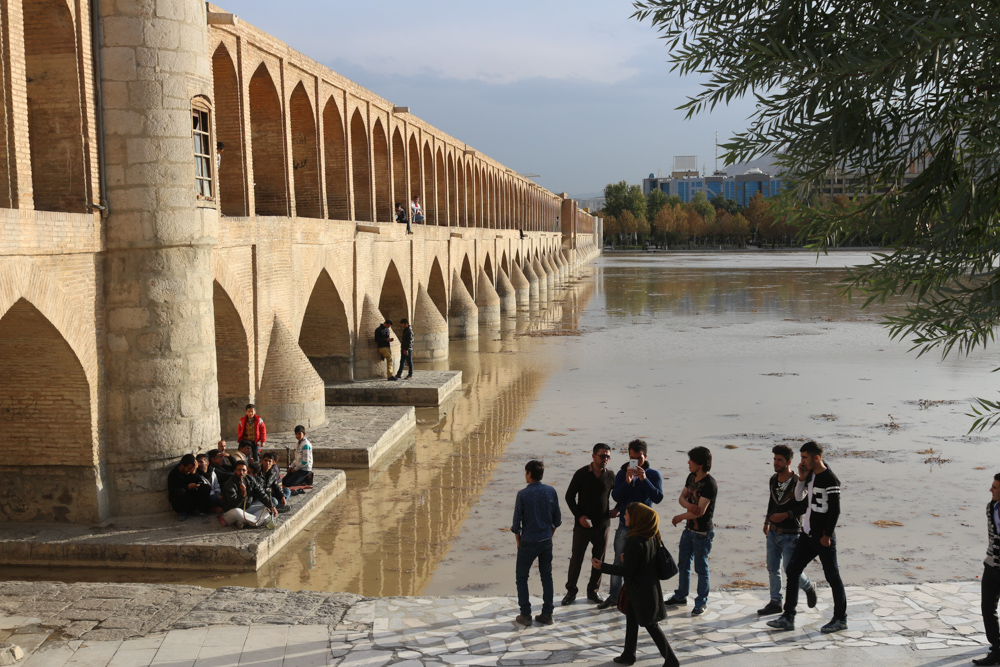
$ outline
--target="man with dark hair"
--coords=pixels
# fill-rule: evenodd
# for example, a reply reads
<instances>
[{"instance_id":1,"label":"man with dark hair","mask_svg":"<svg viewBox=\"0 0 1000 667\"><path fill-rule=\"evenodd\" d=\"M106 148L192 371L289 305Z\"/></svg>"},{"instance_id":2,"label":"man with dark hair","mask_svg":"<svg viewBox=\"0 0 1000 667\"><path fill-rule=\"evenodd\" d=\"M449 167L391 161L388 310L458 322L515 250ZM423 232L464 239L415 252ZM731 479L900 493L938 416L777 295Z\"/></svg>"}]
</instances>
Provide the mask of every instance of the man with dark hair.
<instances>
[{"instance_id":1,"label":"man with dark hair","mask_svg":"<svg viewBox=\"0 0 1000 667\"><path fill-rule=\"evenodd\" d=\"M226 481L232 476L234 467L232 460L223 450L215 449L217 450L211 450L208 454L210 472L216 477L220 486L220 492Z\"/></svg>"},{"instance_id":2,"label":"man with dark hair","mask_svg":"<svg viewBox=\"0 0 1000 667\"><path fill-rule=\"evenodd\" d=\"M981 580L981 608L986 638L990 645L990 651L985 657L972 660L977 666L1000 665L1000 622L998 622L997 606L1000 601L1000 474L995 474L990 488L991 500L986 507L988 542L983 574Z\"/></svg>"},{"instance_id":3,"label":"man with dark hair","mask_svg":"<svg viewBox=\"0 0 1000 667\"><path fill-rule=\"evenodd\" d=\"M411 229L410 220L402 203L397 202L395 209L396 212L395 217L396 222L399 223L406 224L406 234L413 234Z\"/></svg>"},{"instance_id":4,"label":"man with dark hair","mask_svg":"<svg viewBox=\"0 0 1000 667\"><path fill-rule=\"evenodd\" d=\"M262 419L256 412L255 404L247 404L246 409L246 413L240 420L238 424L237 439L241 446L243 441L251 442L252 460L259 461L259 450L264 447L267 437L266 428Z\"/></svg>"},{"instance_id":5,"label":"man with dark hair","mask_svg":"<svg viewBox=\"0 0 1000 667\"><path fill-rule=\"evenodd\" d=\"M403 329L400 335L401 358L399 368L395 378L398 379L402 376L404 365L408 365L408 374L405 379L410 379L413 374L413 361L414 333L412 328L406 318L402 318L400 322Z\"/></svg>"},{"instance_id":6,"label":"man with dark hair","mask_svg":"<svg viewBox=\"0 0 1000 667\"><path fill-rule=\"evenodd\" d=\"M552 625L553 599L554 595L552 573L552 538L556 529L561 525L561 515L557 493L553 487L541 483L544 472L544 464L536 459L525 464L525 479L527 486L517 493L511 530L515 535L517 547L516 574L516 584L520 614L515 619L517 623L526 626L532 625L531 608L527 581L532 565L537 558L543 592L543 603L541 613L533 619L544 625Z\"/></svg>"},{"instance_id":7,"label":"man with dark hair","mask_svg":"<svg viewBox=\"0 0 1000 667\"><path fill-rule=\"evenodd\" d=\"M294 433L297 443L294 459L287 469L282 484L284 488L290 490L292 495L298 495L305 493L305 489L291 489L291 487L309 486L313 485L313 457L312 446L306 435L304 426L298 424L294 429Z\"/></svg>"},{"instance_id":8,"label":"man with dark hair","mask_svg":"<svg viewBox=\"0 0 1000 667\"><path fill-rule=\"evenodd\" d=\"M763 529L766 539L766 565L769 576L770 598L768 604L757 612L760 616L780 613L782 609L781 583L782 563L787 571L801 528L800 517L806 510L805 501L795 501L794 490L799 478L791 469L792 451L787 445L779 444L772 448L774 473L769 482L769 499ZM816 607L817 599L815 588L803 572L799 580L799 587L806 592L808 607Z\"/></svg>"},{"instance_id":9,"label":"man with dark hair","mask_svg":"<svg viewBox=\"0 0 1000 667\"><path fill-rule=\"evenodd\" d=\"M208 508L210 488L203 485L201 479L195 475L197 464L194 454L186 454L181 457L180 461L168 474L167 481L168 497L171 505L181 521L185 520L188 514L201 514Z\"/></svg>"},{"instance_id":10,"label":"man with dark hair","mask_svg":"<svg viewBox=\"0 0 1000 667\"><path fill-rule=\"evenodd\" d=\"M650 507L661 502L663 498L661 474L656 470L651 468L647 460L648 447L646 442L640 439L635 439L628 444L629 461L622 465L616 476L611 496L616 501L616 510L620 519L614 538L614 563L620 563L624 552L629 529L624 520L625 509L630 503L637 502ZM605 609L617 603L617 598L623 582L622 576L611 575L609 596L599 605L598 609Z\"/></svg>"},{"instance_id":11,"label":"man with dark hair","mask_svg":"<svg viewBox=\"0 0 1000 667\"><path fill-rule=\"evenodd\" d=\"M807 441L800 449L799 479L795 488L795 498L799 501L806 499L807 505L802 524L802 532L798 538L787 571L786 591L783 615L777 619L768 622L768 626L781 630L793 630L800 576L805 567L818 555L822 564L825 577L830 586L834 602L833 619L821 628L822 633L832 633L847 629L846 613L847 609L846 592L839 572L836 555L836 539L834 533L840 512L840 481L823 461L823 448L814 441Z\"/></svg>"},{"instance_id":12,"label":"man with dark hair","mask_svg":"<svg viewBox=\"0 0 1000 667\"><path fill-rule=\"evenodd\" d=\"M576 471L567 489L565 498L570 511L574 517L572 551L566 586L567 591L561 605L569 605L575 600L578 590L577 585L587 546L592 546L592 557L603 561L612 514L609 510L609 496L614 486L615 474L607 469L610 458L610 446L604 443L597 443L592 450L592 462ZM592 568L587 590L587 599L598 604L603 602L598 593L601 580L601 570Z\"/></svg>"},{"instance_id":13,"label":"man with dark hair","mask_svg":"<svg viewBox=\"0 0 1000 667\"><path fill-rule=\"evenodd\" d=\"M238 461L235 467L233 477L223 486L223 508L224 512L219 518L221 525L233 524L238 528L242 528L246 525L258 526L263 524L267 514L262 511L259 515L255 513L254 501L261 503L271 515L276 516L277 512L271 500L263 491L258 480L248 475L248 464L243 461Z\"/></svg>"},{"instance_id":14,"label":"man with dark hair","mask_svg":"<svg viewBox=\"0 0 1000 667\"><path fill-rule=\"evenodd\" d=\"M211 467L208 453L201 453L196 456L196 468L195 475L201 480L202 484L208 485L210 489L209 497L208 499L210 508L213 513L217 513L221 512L221 487L219 479Z\"/></svg>"},{"instance_id":15,"label":"man with dark hair","mask_svg":"<svg viewBox=\"0 0 1000 667\"><path fill-rule=\"evenodd\" d=\"M291 492L287 489L283 489L281 482L281 478L279 468L277 464L277 455L272 452L267 452L262 455L260 467L261 472L259 477L262 488L267 495L272 498L279 513L285 513L289 511L287 500Z\"/></svg>"},{"instance_id":16,"label":"man with dark hair","mask_svg":"<svg viewBox=\"0 0 1000 667\"><path fill-rule=\"evenodd\" d=\"M712 466L712 454L708 448L699 445L688 452L689 475L677 502L687 511L675 516L672 521L674 527L683 521L687 522L681 537L677 561L678 569L678 586L671 598L664 603L668 606L684 605L689 591L692 560L698 576L698 584L692 616L703 614L706 608L710 585L709 558L714 537L713 517L717 499L717 484L713 476L709 474Z\"/></svg>"},{"instance_id":17,"label":"man with dark hair","mask_svg":"<svg viewBox=\"0 0 1000 667\"><path fill-rule=\"evenodd\" d=\"M386 362L387 374L387 380L395 381L396 379L392 372L393 364L392 352L390 344L393 341L391 327L393 323L390 319L387 319L377 327L374 333L375 342L378 352Z\"/></svg>"}]
</instances>

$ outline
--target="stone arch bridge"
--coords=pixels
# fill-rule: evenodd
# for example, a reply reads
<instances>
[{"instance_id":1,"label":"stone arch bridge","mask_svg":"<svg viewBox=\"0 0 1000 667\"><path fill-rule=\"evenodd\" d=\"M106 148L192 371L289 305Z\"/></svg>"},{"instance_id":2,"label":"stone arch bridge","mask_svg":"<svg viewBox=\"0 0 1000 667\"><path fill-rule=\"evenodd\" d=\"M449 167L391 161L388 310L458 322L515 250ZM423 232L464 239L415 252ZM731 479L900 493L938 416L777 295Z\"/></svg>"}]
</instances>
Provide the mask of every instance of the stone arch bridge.
<instances>
[{"instance_id":1,"label":"stone arch bridge","mask_svg":"<svg viewBox=\"0 0 1000 667\"><path fill-rule=\"evenodd\" d=\"M496 329L503 315L544 302L555 281L594 255L602 221L465 144L214 6L193 0L97 3L93 0L4 0L0 37L5 82L0 117L4 127L0 166L0 516L7 521L98 522L116 514L158 511L164 507L164 471L182 453L209 449L221 435L232 435L245 402L257 402L271 430L323 421L323 383L375 377L382 372L370 340L379 320L409 318L419 333L416 360L446 359L449 341ZM410 233L393 221L395 204L420 195L427 218Z\"/></svg>"}]
</instances>

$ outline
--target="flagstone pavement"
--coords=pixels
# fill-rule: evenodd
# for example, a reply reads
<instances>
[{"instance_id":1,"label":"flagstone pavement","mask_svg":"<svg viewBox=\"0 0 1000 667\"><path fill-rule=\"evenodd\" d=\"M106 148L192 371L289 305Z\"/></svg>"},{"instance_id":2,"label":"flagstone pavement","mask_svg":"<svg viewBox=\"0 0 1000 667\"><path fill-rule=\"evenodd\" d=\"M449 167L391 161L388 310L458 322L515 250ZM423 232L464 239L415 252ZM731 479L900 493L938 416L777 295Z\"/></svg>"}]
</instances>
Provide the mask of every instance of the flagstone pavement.
<instances>
[{"instance_id":1,"label":"flagstone pavement","mask_svg":"<svg viewBox=\"0 0 1000 667\"><path fill-rule=\"evenodd\" d=\"M585 663L607 663L619 653L624 631L623 617L613 609L600 611L584 600L556 609L554 625L523 628L515 624L516 606L512 597L364 598L352 595L225 587L213 591L194 587L128 584L69 584L3 581L0 585L0 642L18 645L26 654L18 667L221 667L244 665L272 665L276 667L351 667L475 665L492 666ZM985 653L986 642L980 617L978 581L848 588L848 631L824 636L818 628L830 618L830 590L821 588L817 609L801 609L794 632L777 632L755 613L767 600L766 590L712 592L705 615L690 617L690 606L673 609L663 626L682 664L712 665L723 660L747 664L782 664L962 664ZM639 659L658 664L655 648L640 630Z\"/></svg>"}]
</instances>

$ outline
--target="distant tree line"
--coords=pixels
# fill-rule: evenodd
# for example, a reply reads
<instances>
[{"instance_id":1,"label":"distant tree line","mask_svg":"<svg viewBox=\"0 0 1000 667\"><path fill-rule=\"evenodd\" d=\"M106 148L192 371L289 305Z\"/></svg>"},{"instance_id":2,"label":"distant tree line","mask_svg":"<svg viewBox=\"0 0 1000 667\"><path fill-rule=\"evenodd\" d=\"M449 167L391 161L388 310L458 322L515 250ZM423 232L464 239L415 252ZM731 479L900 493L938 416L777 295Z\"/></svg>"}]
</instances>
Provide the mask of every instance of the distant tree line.
<instances>
[{"instance_id":1,"label":"distant tree line","mask_svg":"<svg viewBox=\"0 0 1000 667\"><path fill-rule=\"evenodd\" d=\"M605 205L601 212L604 218L604 243L613 247L632 248L640 247L707 248L716 247L745 248L748 244L776 248L797 245L796 230L789 217L757 192L745 208L732 199L725 198L720 194L710 200L700 191L685 205L677 195L668 196L657 188L644 196L640 186L621 181L604 187ZM818 213L836 214L852 206L854 202L846 196L815 195L809 199L809 207ZM834 240L834 246L878 246L878 239L859 229Z\"/></svg>"}]
</instances>

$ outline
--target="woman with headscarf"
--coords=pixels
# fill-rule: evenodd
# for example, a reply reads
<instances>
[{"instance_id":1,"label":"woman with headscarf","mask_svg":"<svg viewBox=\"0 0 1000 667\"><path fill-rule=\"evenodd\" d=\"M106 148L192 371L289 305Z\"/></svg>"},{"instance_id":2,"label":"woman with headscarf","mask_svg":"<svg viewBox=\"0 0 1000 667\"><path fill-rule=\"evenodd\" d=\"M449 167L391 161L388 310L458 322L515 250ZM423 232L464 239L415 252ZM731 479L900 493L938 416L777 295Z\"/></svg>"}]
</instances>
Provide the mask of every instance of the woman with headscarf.
<instances>
[{"instance_id":1,"label":"woman with headscarf","mask_svg":"<svg viewBox=\"0 0 1000 667\"><path fill-rule=\"evenodd\" d=\"M593 567L604 573L622 576L624 580L624 592L627 598L626 631L623 653L613 659L617 664L632 665L636 660L636 650L639 626L643 626L652 638L664 659L664 667L675 667L680 664L658 623L666 618L666 614L656 561L657 550L662 542L659 532L659 517L655 511L642 503L632 503L626 508L625 525L630 527L621 564L607 564L598 559L592 559Z\"/></svg>"}]
</instances>

